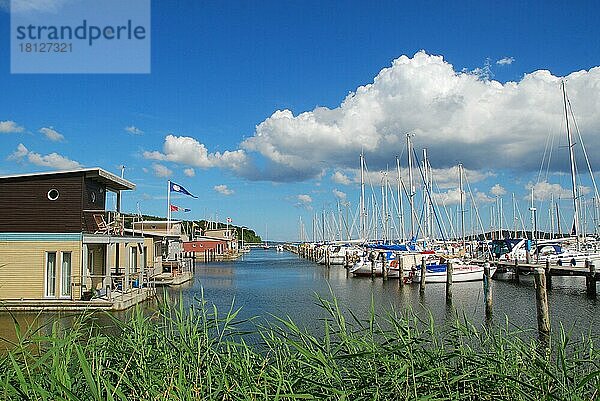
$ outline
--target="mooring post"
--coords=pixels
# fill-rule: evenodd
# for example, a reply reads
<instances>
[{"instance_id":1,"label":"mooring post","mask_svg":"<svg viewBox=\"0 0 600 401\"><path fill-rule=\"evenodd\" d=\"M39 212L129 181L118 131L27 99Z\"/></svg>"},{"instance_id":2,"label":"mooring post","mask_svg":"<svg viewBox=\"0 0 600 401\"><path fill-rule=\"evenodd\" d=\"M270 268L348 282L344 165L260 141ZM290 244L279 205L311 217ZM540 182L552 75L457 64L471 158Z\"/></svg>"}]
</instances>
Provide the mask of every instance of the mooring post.
<instances>
[{"instance_id":1,"label":"mooring post","mask_svg":"<svg viewBox=\"0 0 600 401\"><path fill-rule=\"evenodd\" d=\"M492 294L491 279L491 274L490 263L486 261L484 264L484 279L483 283L484 287L485 305L485 314L486 318L490 318L492 315L493 298Z\"/></svg>"},{"instance_id":2,"label":"mooring post","mask_svg":"<svg viewBox=\"0 0 600 401\"><path fill-rule=\"evenodd\" d=\"M519 272L518 261L515 257L514 266L514 275L513 277L514 281L518 283L519 281Z\"/></svg>"},{"instance_id":3,"label":"mooring post","mask_svg":"<svg viewBox=\"0 0 600 401\"><path fill-rule=\"evenodd\" d=\"M371 262L371 279L374 279L375 275L375 272L376 260L375 256L371 253L371 258L370 256Z\"/></svg>"},{"instance_id":4,"label":"mooring post","mask_svg":"<svg viewBox=\"0 0 600 401\"><path fill-rule=\"evenodd\" d=\"M587 258L585 262L588 272L586 275L586 291L588 295L588 296L595 297L596 295L596 289L595 268L595 264L591 263Z\"/></svg>"},{"instance_id":5,"label":"mooring post","mask_svg":"<svg viewBox=\"0 0 600 401\"><path fill-rule=\"evenodd\" d=\"M550 263L548 257L545 262L545 266L544 271L545 269L546 283L546 287L548 291L551 291L552 287L552 279L550 267Z\"/></svg>"},{"instance_id":6,"label":"mooring post","mask_svg":"<svg viewBox=\"0 0 600 401\"><path fill-rule=\"evenodd\" d=\"M399 277L399 287L403 287L404 285L404 259L402 255L403 254L397 253L396 256L396 260L398 261Z\"/></svg>"},{"instance_id":7,"label":"mooring post","mask_svg":"<svg viewBox=\"0 0 600 401\"><path fill-rule=\"evenodd\" d=\"M421 261L420 283L420 294L424 294L425 292L426 278L426 261L424 256Z\"/></svg>"},{"instance_id":8,"label":"mooring post","mask_svg":"<svg viewBox=\"0 0 600 401\"><path fill-rule=\"evenodd\" d=\"M546 287L545 273L543 268L534 268L535 281L536 299L536 304L538 327L540 334L547 335L550 333L550 323L547 292Z\"/></svg>"},{"instance_id":9,"label":"mooring post","mask_svg":"<svg viewBox=\"0 0 600 401\"><path fill-rule=\"evenodd\" d=\"M329 269L331 263L330 258L330 249L329 245L326 249L326 264Z\"/></svg>"},{"instance_id":10,"label":"mooring post","mask_svg":"<svg viewBox=\"0 0 600 401\"><path fill-rule=\"evenodd\" d=\"M453 268L453 264L451 260L447 260L446 283L446 302L448 303L452 303L452 280Z\"/></svg>"}]
</instances>

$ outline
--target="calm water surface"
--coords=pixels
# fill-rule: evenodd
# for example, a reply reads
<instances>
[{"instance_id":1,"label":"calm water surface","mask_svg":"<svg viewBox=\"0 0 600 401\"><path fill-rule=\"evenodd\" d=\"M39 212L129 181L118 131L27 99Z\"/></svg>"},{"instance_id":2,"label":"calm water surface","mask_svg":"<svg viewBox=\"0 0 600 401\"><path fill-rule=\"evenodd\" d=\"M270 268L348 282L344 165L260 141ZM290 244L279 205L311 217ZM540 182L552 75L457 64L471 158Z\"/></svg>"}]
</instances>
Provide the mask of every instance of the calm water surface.
<instances>
[{"instance_id":1,"label":"calm water surface","mask_svg":"<svg viewBox=\"0 0 600 401\"><path fill-rule=\"evenodd\" d=\"M379 314L393 309L402 313L411 309L425 318L430 311L436 322L441 324L457 316L466 316L471 322L479 324L484 322L483 286L481 282L455 283L453 289L453 307L445 306L445 284L428 284L424 296L420 296L418 285L407 285L400 288L395 278L385 282L380 278L355 278L348 276L345 269L339 266L329 268L301 258L291 253L256 249L237 261L206 264L197 263L194 280L179 288L168 288L166 294L173 299L182 298L186 304L197 304L202 297L224 314L233 304L236 309L240 308L239 319L258 317L258 321L270 319L271 315L282 317L290 316L298 325L310 328L321 328L320 319L327 315L319 305L318 297L331 300L333 293L344 311L350 310L360 318L368 318L371 302ZM554 277L549 299L552 326L555 331L562 325L577 334L590 332L596 336L600 335L600 317L597 312L600 306L597 300L586 296L584 279ZM494 305L493 322L504 326L507 317L511 325L524 329L536 330L535 295L532 276L523 276L519 284L496 280L492 282ZM0 313L0 337L14 340L14 324L11 316L6 313ZM57 319L57 314L42 315L40 319L34 314L16 314L16 318L24 327L37 320L37 324ZM63 325L69 326L73 320L73 314L60 315ZM118 318L126 319L130 311L115 314ZM110 322L108 317L100 315L98 320ZM49 334L49 326L41 334ZM152 304L144 304L145 308L152 308Z\"/></svg>"},{"instance_id":2,"label":"calm water surface","mask_svg":"<svg viewBox=\"0 0 600 401\"><path fill-rule=\"evenodd\" d=\"M399 287L397 279L391 279L385 282L380 278L355 278L347 275L346 271L341 265L328 268L286 252L278 253L274 250L255 249L240 260L226 263L197 264L194 281L182 289L169 289L170 296L176 298L181 296L188 303L198 302L203 295L205 300L216 305L220 311L226 312L233 301L236 308L241 308L240 317L245 318L258 316L266 318L271 314L281 317L289 316L298 324L309 327L318 326L318 318L326 315L318 303L318 296L331 300L333 294L345 310L350 309L359 317L367 317L372 303L379 314L392 309L401 312L411 309L425 316L430 311L436 321L442 323L457 316L466 316L471 322L484 323L483 282L455 283L453 287L453 307L447 307L445 301L445 284L428 284L424 296L420 296L418 285ZM553 277L552 289L549 293L550 312L553 328L558 329L560 324L579 333L591 330L593 334L600 335L600 317L597 312L599 305L597 300L585 296L585 279ZM493 280L492 285L494 301L494 322L504 324L507 317L512 325L525 329L537 329L533 276L521 276L521 282L517 284L506 281Z\"/></svg>"}]
</instances>

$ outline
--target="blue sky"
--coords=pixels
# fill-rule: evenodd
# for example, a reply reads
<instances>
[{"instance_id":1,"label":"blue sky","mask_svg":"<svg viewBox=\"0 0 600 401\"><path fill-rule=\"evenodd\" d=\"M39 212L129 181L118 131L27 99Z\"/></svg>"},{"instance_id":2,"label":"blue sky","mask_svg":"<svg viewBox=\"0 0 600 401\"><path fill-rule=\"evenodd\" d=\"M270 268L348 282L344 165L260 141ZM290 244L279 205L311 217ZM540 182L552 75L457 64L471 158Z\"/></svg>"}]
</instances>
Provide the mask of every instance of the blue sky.
<instances>
[{"instance_id":1,"label":"blue sky","mask_svg":"<svg viewBox=\"0 0 600 401\"><path fill-rule=\"evenodd\" d=\"M271 239L297 239L300 216L309 232L313 213L334 207L338 199L350 202L352 210L358 203L358 187L354 181L361 148L372 172L395 166L394 156L403 153L404 132L415 131L415 148L429 147L432 165L446 202L453 206L454 164L463 162L471 178L485 226L490 224L490 209L497 194L503 197L505 218L510 218L510 194L514 191L524 214L527 207L528 185L538 184L541 210L549 194L568 190L567 164L560 146L563 135L559 78L566 75L571 101L593 166L600 165L598 153L600 72L592 69L600 64L598 5L591 1L560 2L556 1L486 4L482 2L293 2L152 2L151 74L10 74L10 17L5 4L0 14L0 139L0 175L63 168L68 161L118 172L118 165L126 165L125 177L139 185L136 191L124 196L124 208L134 212L137 202L144 213L162 215L166 214L166 180L170 178L200 197L175 199L173 203L193 209L184 218L228 217L263 234L267 225ZM543 183L537 178L548 134L557 134L551 166ZM65 1L45 0L41 3L62 7ZM569 212L569 201L563 199L565 218ZM589 198L591 183L582 177Z\"/></svg>"}]
</instances>

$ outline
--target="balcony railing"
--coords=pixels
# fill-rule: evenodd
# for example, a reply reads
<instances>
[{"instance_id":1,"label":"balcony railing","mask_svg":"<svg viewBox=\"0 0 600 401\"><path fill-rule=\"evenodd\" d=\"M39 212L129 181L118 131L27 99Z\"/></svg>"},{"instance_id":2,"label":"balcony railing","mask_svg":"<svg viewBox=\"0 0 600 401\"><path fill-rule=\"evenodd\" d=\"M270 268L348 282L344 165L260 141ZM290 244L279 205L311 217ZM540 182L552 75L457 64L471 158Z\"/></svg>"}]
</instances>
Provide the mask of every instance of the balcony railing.
<instances>
[{"instance_id":1,"label":"balcony railing","mask_svg":"<svg viewBox=\"0 0 600 401\"><path fill-rule=\"evenodd\" d=\"M125 299L143 291L144 288L155 288L154 280L146 274L139 272L127 274L118 274L109 276L101 275L72 276L71 287L71 299L87 301L101 300L113 302L123 301ZM78 287L82 288L80 294L74 290Z\"/></svg>"},{"instance_id":2,"label":"balcony railing","mask_svg":"<svg viewBox=\"0 0 600 401\"><path fill-rule=\"evenodd\" d=\"M95 210L83 210L83 231L87 233L120 236L124 235L126 229L133 228L134 224L142 220L140 216L121 213L115 211ZM135 236L136 234L135 229L127 232L127 236Z\"/></svg>"}]
</instances>

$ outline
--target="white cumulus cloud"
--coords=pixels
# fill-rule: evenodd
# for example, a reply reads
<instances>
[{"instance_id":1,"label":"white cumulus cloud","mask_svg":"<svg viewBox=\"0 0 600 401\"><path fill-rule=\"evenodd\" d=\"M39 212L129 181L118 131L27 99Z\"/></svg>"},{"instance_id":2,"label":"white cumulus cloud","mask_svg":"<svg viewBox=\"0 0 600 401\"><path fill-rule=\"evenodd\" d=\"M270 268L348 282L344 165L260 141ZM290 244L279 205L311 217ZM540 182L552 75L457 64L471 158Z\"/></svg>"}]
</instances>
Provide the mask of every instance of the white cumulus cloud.
<instances>
[{"instance_id":1,"label":"white cumulus cloud","mask_svg":"<svg viewBox=\"0 0 600 401\"><path fill-rule=\"evenodd\" d=\"M153 172L156 177L163 178L170 177L173 173L174 172L167 167L161 164L157 163L153 163L152 166Z\"/></svg>"},{"instance_id":2,"label":"white cumulus cloud","mask_svg":"<svg viewBox=\"0 0 600 401\"><path fill-rule=\"evenodd\" d=\"M24 131L24 127L20 126L15 122L11 120L7 120L5 121L0 121L0 133L19 133Z\"/></svg>"},{"instance_id":3,"label":"white cumulus cloud","mask_svg":"<svg viewBox=\"0 0 600 401\"><path fill-rule=\"evenodd\" d=\"M145 132L140 129L132 125L124 128L125 131L131 134L136 135L141 135Z\"/></svg>"},{"instance_id":4,"label":"white cumulus cloud","mask_svg":"<svg viewBox=\"0 0 600 401\"><path fill-rule=\"evenodd\" d=\"M542 181L535 184L530 183L525 186L528 191L526 198L525 199L531 202L531 190L533 187L533 193L535 201L549 201L553 195L555 200L562 199L572 199L573 197L571 188L565 188L558 184L554 184L546 181ZM591 192L591 188L586 186L579 186L579 191L580 195L585 195Z\"/></svg>"},{"instance_id":5,"label":"white cumulus cloud","mask_svg":"<svg viewBox=\"0 0 600 401\"><path fill-rule=\"evenodd\" d=\"M343 185L348 185L352 183L351 179L346 175L339 171L335 171L331 178L333 182Z\"/></svg>"},{"instance_id":6,"label":"white cumulus cloud","mask_svg":"<svg viewBox=\"0 0 600 401\"><path fill-rule=\"evenodd\" d=\"M143 156L147 159L168 161L184 165L205 168L219 167L236 171L242 170L247 161L245 152L242 150L209 153L205 145L194 138L190 137L170 135L165 138L162 152L156 151L144 151Z\"/></svg>"},{"instance_id":7,"label":"white cumulus cloud","mask_svg":"<svg viewBox=\"0 0 600 401\"><path fill-rule=\"evenodd\" d=\"M184 174L189 177L194 177L195 175L195 170L192 168L187 168L183 170Z\"/></svg>"},{"instance_id":8,"label":"white cumulus cloud","mask_svg":"<svg viewBox=\"0 0 600 401\"><path fill-rule=\"evenodd\" d=\"M222 185L217 185L213 187L214 190L219 193L226 196L229 196L234 194L234 191L226 186L228 185L220 184Z\"/></svg>"},{"instance_id":9,"label":"white cumulus cloud","mask_svg":"<svg viewBox=\"0 0 600 401\"><path fill-rule=\"evenodd\" d=\"M311 196L307 194L298 194L296 197L296 207L299 207L307 209L311 209L313 200Z\"/></svg>"},{"instance_id":10,"label":"white cumulus cloud","mask_svg":"<svg viewBox=\"0 0 600 401\"><path fill-rule=\"evenodd\" d=\"M39 132L43 134L50 140L55 142L59 142L64 140L64 136L57 131L52 127L44 127L39 130Z\"/></svg>"},{"instance_id":11,"label":"white cumulus cloud","mask_svg":"<svg viewBox=\"0 0 600 401\"><path fill-rule=\"evenodd\" d=\"M443 169L462 162L467 170L478 171L518 168L522 171L536 171L542 157L535 152L545 141L549 132L561 134L564 124L560 78L543 69L524 75L520 81L503 83L492 80L484 74L457 70L441 56L430 55L422 51L412 57L402 56L394 60L390 67L382 69L371 82L359 87L348 95L337 108L319 107L296 115L289 110L279 110L257 125L254 135L244 140L240 145L250 158L259 155L267 161L265 176L272 177L268 172L276 171L278 180L302 180L315 177L326 167L341 170L358 166L358 156L363 149L368 154L371 171L382 169L393 163L395 156L401 153L405 145L407 132L414 132L414 149L427 147L432 166ZM600 147L600 115L596 107L600 102L600 74L600 66L586 71L575 72L565 77L571 101L588 148ZM569 168L561 158L555 157L550 168L555 171ZM600 165L600 153L592 155L592 166Z\"/></svg>"},{"instance_id":12,"label":"white cumulus cloud","mask_svg":"<svg viewBox=\"0 0 600 401\"><path fill-rule=\"evenodd\" d=\"M515 60L513 57L504 57L496 61L496 64L501 65L508 65L512 64Z\"/></svg>"},{"instance_id":13,"label":"white cumulus cloud","mask_svg":"<svg viewBox=\"0 0 600 401\"><path fill-rule=\"evenodd\" d=\"M495 196L502 196L506 194L506 191L504 187L499 184L495 184L490 190L490 193Z\"/></svg>"},{"instance_id":14,"label":"white cumulus cloud","mask_svg":"<svg viewBox=\"0 0 600 401\"><path fill-rule=\"evenodd\" d=\"M27 161L32 164L39 166L60 170L65 170L81 168L82 166L79 162L71 160L66 157L56 153L52 153L45 155L28 150L26 146L21 143L18 146L16 151L9 155L8 160L13 160L19 162Z\"/></svg>"},{"instance_id":15,"label":"white cumulus cloud","mask_svg":"<svg viewBox=\"0 0 600 401\"><path fill-rule=\"evenodd\" d=\"M341 200L339 201L345 202L347 198L347 194L344 192L337 189L335 189L332 191L336 199Z\"/></svg>"}]
</instances>

